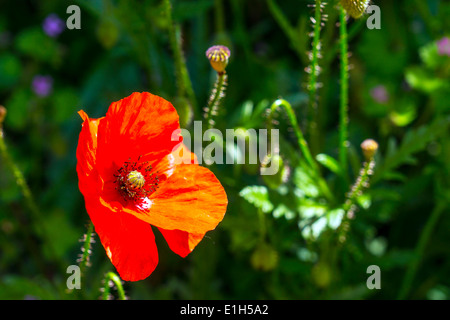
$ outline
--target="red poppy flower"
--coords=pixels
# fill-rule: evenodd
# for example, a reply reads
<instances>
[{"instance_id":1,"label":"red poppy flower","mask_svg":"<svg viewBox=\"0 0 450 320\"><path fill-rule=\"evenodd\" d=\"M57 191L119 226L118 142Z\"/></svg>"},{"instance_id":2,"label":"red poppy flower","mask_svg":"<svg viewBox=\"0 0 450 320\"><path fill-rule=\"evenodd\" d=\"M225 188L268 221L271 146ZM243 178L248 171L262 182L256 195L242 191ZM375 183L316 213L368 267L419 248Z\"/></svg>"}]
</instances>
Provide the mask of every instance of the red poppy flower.
<instances>
[{"instance_id":1,"label":"red poppy flower","mask_svg":"<svg viewBox=\"0 0 450 320\"><path fill-rule=\"evenodd\" d=\"M79 112L83 122L77 149L77 172L79 179L79 188L85 199L86 208L109 258L117 270L123 280L136 281L148 277L154 270L158 262L158 255L154 236L151 225L159 229L172 251L183 257L187 256L202 239L207 231L213 230L223 218L227 205L227 197L223 187L211 171L198 165L197 158L182 144L177 112L169 102L157 96L145 93L137 93L111 104L105 117L92 119L83 111Z\"/></svg>"}]
</instances>

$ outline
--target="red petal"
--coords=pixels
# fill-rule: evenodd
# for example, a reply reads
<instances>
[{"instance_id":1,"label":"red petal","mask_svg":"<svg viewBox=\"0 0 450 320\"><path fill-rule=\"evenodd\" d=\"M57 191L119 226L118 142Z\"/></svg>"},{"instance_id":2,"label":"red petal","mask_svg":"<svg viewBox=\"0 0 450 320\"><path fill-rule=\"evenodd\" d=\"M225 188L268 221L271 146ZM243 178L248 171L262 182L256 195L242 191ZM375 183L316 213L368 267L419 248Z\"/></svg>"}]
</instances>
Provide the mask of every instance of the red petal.
<instances>
[{"instance_id":1,"label":"red petal","mask_svg":"<svg viewBox=\"0 0 450 320\"><path fill-rule=\"evenodd\" d=\"M169 178L159 185L158 189L135 208L128 207L124 208L124 211L134 215L140 219L160 228L171 230L175 229L195 234L203 234L210 230L213 230L223 218L228 203L226 194L222 186L212 172L206 168L196 165L190 165L183 164L176 166L172 174Z\"/></svg>"},{"instance_id":2,"label":"red petal","mask_svg":"<svg viewBox=\"0 0 450 320\"><path fill-rule=\"evenodd\" d=\"M84 120L77 147L77 171L79 179L79 187L85 198L86 208L109 258L123 280L136 281L148 277L154 270L158 262L158 255L153 233L150 225L126 213L113 211L101 205L99 199L103 184L102 180L98 176L96 160L97 150L97 136L99 124L103 122L105 118L97 119L90 119L84 111L79 111L80 116Z\"/></svg>"},{"instance_id":3,"label":"red petal","mask_svg":"<svg viewBox=\"0 0 450 320\"><path fill-rule=\"evenodd\" d=\"M195 234L189 233L185 231L175 230L167 230L162 228L158 228L164 237L172 251L184 258L190 253L203 238L205 234Z\"/></svg>"},{"instance_id":4,"label":"red petal","mask_svg":"<svg viewBox=\"0 0 450 320\"><path fill-rule=\"evenodd\" d=\"M177 131L179 136L179 126L178 115L174 107L167 101L160 97L146 92L142 93L134 93L128 97L111 104L103 122L100 124L98 132L98 147L97 160L100 173L106 181L111 179L116 170L120 168L124 162L131 158L131 161L136 161L141 156L145 156L145 161L152 161L160 159L173 151L181 139L172 139L173 132Z\"/></svg>"},{"instance_id":5,"label":"red petal","mask_svg":"<svg viewBox=\"0 0 450 320\"><path fill-rule=\"evenodd\" d=\"M158 255L154 235L150 225L126 213L120 212L114 212L103 206L99 202L98 198L91 197L86 199L86 207L96 231L107 254L122 279L128 281L137 281L147 278L154 270L158 262Z\"/></svg>"},{"instance_id":6,"label":"red petal","mask_svg":"<svg viewBox=\"0 0 450 320\"><path fill-rule=\"evenodd\" d=\"M98 194L99 192L97 188L98 174L96 167L97 134L99 125L103 120L103 118L97 119L90 119L82 109L79 114L83 120L82 129L79 136L78 144L76 153L77 159L77 172L79 179L79 187L82 194L86 196L90 194Z\"/></svg>"}]
</instances>

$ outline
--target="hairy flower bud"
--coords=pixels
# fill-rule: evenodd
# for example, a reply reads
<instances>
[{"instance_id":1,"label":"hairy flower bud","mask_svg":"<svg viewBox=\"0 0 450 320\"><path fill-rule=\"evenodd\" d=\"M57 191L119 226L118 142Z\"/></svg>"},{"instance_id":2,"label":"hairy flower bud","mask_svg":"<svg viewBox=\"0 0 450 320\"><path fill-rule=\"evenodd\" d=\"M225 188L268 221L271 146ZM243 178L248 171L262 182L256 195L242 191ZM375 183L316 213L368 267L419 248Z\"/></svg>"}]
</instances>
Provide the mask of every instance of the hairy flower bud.
<instances>
[{"instance_id":1,"label":"hairy flower bud","mask_svg":"<svg viewBox=\"0 0 450 320\"><path fill-rule=\"evenodd\" d=\"M365 158L366 158L367 161L371 160L376 153L378 148L378 144L375 140L371 139L366 139L361 143L361 147Z\"/></svg>"},{"instance_id":2,"label":"hairy flower bud","mask_svg":"<svg viewBox=\"0 0 450 320\"><path fill-rule=\"evenodd\" d=\"M341 0L340 2L342 6L346 11L349 15L356 19L361 17L364 13L369 5L370 1L371 0Z\"/></svg>"},{"instance_id":3,"label":"hairy flower bud","mask_svg":"<svg viewBox=\"0 0 450 320\"><path fill-rule=\"evenodd\" d=\"M206 56L209 60L213 69L217 71L218 73L222 73L224 72L229 60L230 56L230 50L225 46L221 45L217 45L209 48L206 52Z\"/></svg>"}]
</instances>

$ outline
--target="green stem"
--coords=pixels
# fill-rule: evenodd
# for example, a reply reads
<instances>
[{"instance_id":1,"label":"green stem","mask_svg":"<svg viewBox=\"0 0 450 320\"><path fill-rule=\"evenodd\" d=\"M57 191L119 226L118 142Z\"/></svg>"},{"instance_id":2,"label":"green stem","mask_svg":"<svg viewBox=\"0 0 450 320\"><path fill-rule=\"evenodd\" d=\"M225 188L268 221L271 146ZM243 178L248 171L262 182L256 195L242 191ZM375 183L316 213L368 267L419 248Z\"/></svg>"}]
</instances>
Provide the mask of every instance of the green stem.
<instances>
[{"instance_id":1,"label":"green stem","mask_svg":"<svg viewBox=\"0 0 450 320\"><path fill-rule=\"evenodd\" d=\"M369 161L364 162L359 175L351 189L343 206L344 214L341 224L338 230L339 241L341 244L345 242L347 233L350 227L350 221L353 217L355 209L356 198L361 195L364 189L368 188L369 178L373 174L373 170L375 166L375 162L373 158Z\"/></svg>"},{"instance_id":2,"label":"green stem","mask_svg":"<svg viewBox=\"0 0 450 320\"><path fill-rule=\"evenodd\" d=\"M85 235L83 240L82 255L79 261L79 265L81 274L84 274L84 271L88 265L89 261L89 257L91 252L91 244L93 241L94 224L90 221L88 227L87 226L87 231Z\"/></svg>"},{"instance_id":3,"label":"green stem","mask_svg":"<svg viewBox=\"0 0 450 320\"><path fill-rule=\"evenodd\" d=\"M304 157L307 164L313 171L315 177L325 197L332 202L334 201L334 197L329 188L327 184L320 174L319 168L312 155L309 149L308 144L299 126L294 112L291 105L286 100L282 99L277 99L272 105L270 109L269 118L269 126L272 122L272 116L277 108L282 107L285 111L287 115L296 136L298 145Z\"/></svg>"},{"instance_id":4,"label":"green stem","mask_svg":"<svg viewBox=\"0 0 450 320\"><path fill-rule=\"evenodd\" d=\"M105 277L104 282L105 282L103 290L102 299L105 300L109 300L110 296L110 290L111 286L110 285L110 281L112 281L116 287L117 293L118 291L118 296L119 300L126 300L125 292L123 288L121 279L116 274L112 272L108 272Z\"/></svg>"},{"instance_id":5,"label":"green stem","mask_svg":"<svg viewBox=\"0 0 450 320\"><path fill-rule=\"evenodd\" d=\"M416 274L423 259L424 252L435 227L446 207L445 201L441 201L437 203L437 204L428 219L421 234L416 247L414 257L412 263L409 264L397 299L401 300L406 299L410 291Z\"/></svg>"},{"instance_id":6,"label":"green stem","mask_svg":"<svg viewBox=\"0 0 450 320\"><path fill-rule=\"evenodd\" d=\"M225 91L227 83L227 77L228 79L227 73L223 72L221 73L217 73L217 78L209 99L208 103L206 116L207 128L210 129L214 127L214 123L213 116L217 114L218 109L220 105L221 99L225 97Z\"/></svg>"},{"instance_id":7,"label":"green stem","mask_svg":"<svg viewBox=\"0 0 450 320\"><path fill-rule=\"evenodd\" d=\"M318 85L317 80L320 73L319 59L321 48L320 36L322 19L322 0L315 0L315 6L314 29L312 47L310 68L309 71L310 75L308 85L309 97L308 112L309 118L308 122L312 153L317 155L318 151L318 101L317 103L318 98L317 93Z\"/></svg>"},{"instance_id":8,"label":"green stem","mask_svg":"<svg viewBox=\"0 0 450 320\"><path fill-rule=\"evenodd\" d=\"M225 32L225 24L224 15L223 0L215 0L215 5L214 3L215 11L215 25L216 33L219 34Z\"/></svg>"},{"instance_id":9,"label":"green stem","mask_svg":"<svg viewBox=\"0 0 450 320\"><path fill-rule=\"evenodd\" d=\"M172 15L172 6L170 0L164 0L165 11L168 24L169 32L169 37L171 48L173 52L175 63L175 70L178 91L178 95L181 97L187 96L190 101L192 105L194 110L196 110L196 99L191 82L182 50L181 41L181 30L179 25L174 23Z\"/></svg>"},{"instance_id":10,"label":"green stem","mask_svg":"<svg viewBox=\"0 0 450 320\"><path fill-rule=\"evenodd\" d=\"M345 11L341 6L340 11L340 51L341 55L340 76L341 87L340 88L340 101L339 124L339 160L345 177L347 177L347 167L348 121L348 53L347 24Z\"/></svg>"}]
</instances>

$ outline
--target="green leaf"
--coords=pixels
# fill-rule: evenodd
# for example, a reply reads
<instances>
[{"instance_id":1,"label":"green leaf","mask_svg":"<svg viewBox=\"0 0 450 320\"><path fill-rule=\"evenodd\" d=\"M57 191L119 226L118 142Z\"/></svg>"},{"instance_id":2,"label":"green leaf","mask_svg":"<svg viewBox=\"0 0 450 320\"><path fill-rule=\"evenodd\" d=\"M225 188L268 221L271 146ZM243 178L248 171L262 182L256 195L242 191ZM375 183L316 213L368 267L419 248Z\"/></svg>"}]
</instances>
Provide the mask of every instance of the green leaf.
<instances>
[{"instance_id":1,"label":"green leaf","mask_svg":"<svg viewBox=\"0 0 450 320\"><path fill-rule=\"evenodd\" d=\"M332 172L340 176L342 175L342 169L340 165L337 160L330 156L326 154L319 154L316 156L316 160L322 165L328 169Z\"/></svg>"},{"instance_id":2,"label":"green leaf","mask_svg":"<svg viewBox=\"0 0 450 320\"><path fill-rule=\"evenodd\" d=\"M31 299L39 299L46 300L61 299L61 296L52 288L51 284L48 280L38 276L33 278L33 280L21 276L11 275L4 275L0 280L0 286L3 290L0 290L0 299L16 300Z\"/></svg>"},{"instance_id":3,"label":"green leaf","mask_svg":"<svg viewBox=\"0 0 450 320\"><path fill-rule=\"evenodd\" d=\"M446 118L439 118L429 125L425 125L417 129L408 131L405 135L401 145L397 149L394 142L390 142L389 145L387 155L381 166L377 166L372 182L373 183L378 180L385 177L388 172L392 175L392 171L399 166L405 164L415 164L416 162L411 155L425 149L428 143L447 133L450 123L450 117Z\"/></svg>"},{"instance_id":4,"label":"green leaf","mask_svg":"<svg viewBox=\"0 0 450 320\"><path fill-rule=\"evenodd\" d=\"M274 218L278 218L284 216L287 220L291 220L297 216L296 212L292 210L284 204L282 203L278 205L273 212L273 216Z\"/></svg>"},{"instance_id":5,"label":"green leaf","mask_svg":"<svg viewBox=\"0 0 450 320\"><path fill-rule=\"evenodd\" d=\"M16 84L20 77L22 70L21 62L18 58L11 54L6 53L0 55L0 89L9 88Z\"/></svg>"},{"instance_id":6,"label":"green leaf","mask_svg":"<svg viewBox=\"0 0 450 320\"><path fill-rule=\"evenodd\" d=\"M316 198L320 195L319 189L315 181L311 176L307 170L301 167L296 167L294 175L293 180L298 189L299 195L301 197L305 197Z\"/></svg>"},{"instance_id":7,"label":"green leaf","mask_svg":"<svg viewBox=\"0 0 450 320\"><path fill-rule=\"evenodd\" d=\"M343 209L338 208L333 210L329 211L324 215L312 223L310 224L304 221L299 223L299 228L301 231L302 235L305 239L309 239L313 240L318 238L327 228L336 229L340 226L342 219L345 213Z\"/></svg>"},{"instance_id":8,"label":"green leaf","mask_svg":"<svg viewBox=\"0 0 450 320\"><path fill-rule=\"evenodd\" d=\"M75 115L80 106L79 96L77 92L71 88L62 88L64 89L57 90L54 94L51 101L52 105L52 115L56 123L61 123L69 119Z\"/></svg>"},{"instance_id":9,"label":"green leaf","mask_svg":"<svg viewBox=\"0 0 450 320\"><path fill-rule=\"evenodd\" d=\"M211 8L214 4L212 0L197 0L199 1L182 2L178 2L173 8L173 14L174 20L181 22L181 21L193 18L201 15Z\"/></svg>"},{"instance_id":10,"label":"green leaf","mask_svg":"<svg viewBox=\"0 0 450 320\"><path fill-rule=\"evenodd\" d=\"M434 72L431 72L420 67L415 66L407 69L405 77L406 77L406 80L410 86L420 91L427 93L432 93L440 89L444 88L449 85L442 79L436 77Z\"/></svg>"},{"instance_id":11,"label":"green leaf","mask_svg":"<svg viewBox=\"0 0 450 320\"><path fill-rule=\"evenodd\" d=\"M57 42L56 42L45 34L40 27L37 27L29 29L23 31L17 36L16 41L16 48L22 53L29 56L34 58L39 61L43 62L47 62L53 65L59 65L62 61L59 47Z\"/></svg>"},{"instance_id":12,"label":"green leaf","mask_svg":"<svg viewBox=\"0 0 450 320\"><path fill-rule=\"evenodd\" d=\"M269 198L268 191L266 187L262 186L248 186L240 191L239 195L252 204L256 207L260 209L264 212L267 213L272 211L274 207Z\"/></svg>"}]
</instances>

